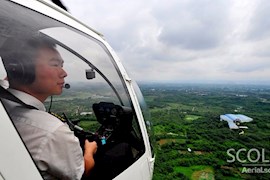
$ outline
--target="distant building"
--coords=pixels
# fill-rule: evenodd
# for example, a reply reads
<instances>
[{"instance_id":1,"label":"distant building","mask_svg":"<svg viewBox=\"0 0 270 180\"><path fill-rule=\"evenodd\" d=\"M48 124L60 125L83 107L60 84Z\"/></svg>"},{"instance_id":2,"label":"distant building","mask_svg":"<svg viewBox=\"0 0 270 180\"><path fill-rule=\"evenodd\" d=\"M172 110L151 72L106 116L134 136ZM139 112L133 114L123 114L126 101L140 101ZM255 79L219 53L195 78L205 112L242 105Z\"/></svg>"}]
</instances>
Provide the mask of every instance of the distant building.
<instances>
[{"instance_id":1,"label":"distant building","mask_svg":"<svg viewBox=\"0 0 270 180\"><path fill-rule=\"evenodd\" d=\"M240 114L223 114L225 115L220 115L220 121L227 121L228 125L230 129L235 129L248 128L245 126L240 126L239 127L240 123L247 122L249 122L253 120L253 119L247 116Z\"/></svg>"},{"instance_id":2,"label":"distant building","mask_svg":"<svg viewBox=\"0 0 270 180\"><path fill-rule=\"evenodd\" d=\"M94 113L92 112L81 112L80 115L92 115Z\"/></svg>"}]
</instances>

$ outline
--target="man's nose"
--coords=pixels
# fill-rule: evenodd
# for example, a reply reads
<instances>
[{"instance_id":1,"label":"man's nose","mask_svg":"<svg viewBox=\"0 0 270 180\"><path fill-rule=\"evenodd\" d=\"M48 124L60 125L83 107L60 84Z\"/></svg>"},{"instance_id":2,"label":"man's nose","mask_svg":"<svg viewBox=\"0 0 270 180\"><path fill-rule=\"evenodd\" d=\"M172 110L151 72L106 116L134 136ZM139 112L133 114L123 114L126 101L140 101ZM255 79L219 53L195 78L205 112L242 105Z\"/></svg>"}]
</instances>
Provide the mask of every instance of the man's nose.
<instances>
[{"instance_id":1,"label":"man's nose","mask_svg":"<svg viewBox=\"0 0 270 180\"><path fill-rule=\"evenodd\" d=\"M67 73L66 72L62 67L61 72L61 77L65 78L66 76L67 78Z\"/></svg>"}]
</instances>

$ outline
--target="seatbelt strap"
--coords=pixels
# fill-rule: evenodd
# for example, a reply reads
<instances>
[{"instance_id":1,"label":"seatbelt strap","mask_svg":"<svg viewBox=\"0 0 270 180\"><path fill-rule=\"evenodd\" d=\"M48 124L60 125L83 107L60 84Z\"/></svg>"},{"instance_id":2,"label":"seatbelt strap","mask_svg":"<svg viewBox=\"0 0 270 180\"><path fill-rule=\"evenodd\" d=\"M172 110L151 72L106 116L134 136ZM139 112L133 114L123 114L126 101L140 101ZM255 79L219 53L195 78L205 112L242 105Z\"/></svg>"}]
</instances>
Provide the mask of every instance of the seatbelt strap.
<instances>
[{"instance_id":1,"label":"seatbelt strap","mask_svg":"<svg viewBox=\"0 0 270 180\"><path fill-rule=\"evenodd\" d=\"M0 87L0 98L2 99L6 99L20 104L25 107L30 109L34 109L38 110L39 109L35 107L27 104L25 103L14 95L7 90L1 86Z\"/></svg>"},{"instance_id":2,"label":"seatbelt strap","mask_svg":"<svg viewBox=\"0 0 270 180\"><path fill-rule=\"evenodd\" d=\"M1 86L0 87L0 99L6 99L17 103L20 104L25 107L30 109L34 109L38 110L39 109L35 107L27 104L25 103L14 95L7 90ZM54 116L61 121L68 124L71 130L74 131L74 129L76 129L81 131L84 130L80 127L76 125L75 125L69 120L68 119L65 115L66 114L62 114L65 116L63 117L62 117L59 115L55 113L51 112L49 112L50 114Z\"/></svg>"},{"instance_id":3,"label":"seatbelt strap","mask_svg":"<svg viewBox=\"0 0 270 180\"><path fill-rule=\"evenodd\" d=\"M29 105L25 103L14 95L7 90L1 86L0 87L0 98L3 99L9 100L17 103L25 107L30 109L34 109L38 110L39 109L31 105ZM64 118L54 113L50 112L49 113L57 118L63 122L66 122Z\"/></svg>"}]
</instances>

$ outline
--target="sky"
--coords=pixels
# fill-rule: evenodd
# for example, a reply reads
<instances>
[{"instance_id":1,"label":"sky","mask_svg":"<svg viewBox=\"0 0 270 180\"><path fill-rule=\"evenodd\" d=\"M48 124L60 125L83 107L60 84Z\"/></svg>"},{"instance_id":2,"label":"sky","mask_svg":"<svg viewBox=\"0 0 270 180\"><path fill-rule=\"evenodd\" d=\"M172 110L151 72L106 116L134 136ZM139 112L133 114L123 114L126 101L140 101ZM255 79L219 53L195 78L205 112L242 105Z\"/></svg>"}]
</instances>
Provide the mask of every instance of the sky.
<instances>
[{"instance_id":1,"label":"sky","mask_svg":"<svg viewBox=\"0 0 270 180\"><path fill-rule=\"evenodd\" d=\"M68 9L71 14L89 26L101 32L120 58L126 69L136 81L147 82L188 82L211 83L255 83L270 84L270 20L269 16L270 8L270 0L264 0L163 0L136 0L131 1L123 0L117 0L113 1L105 0L62 0L62 2Z\"/></svg>"}]
</instances>

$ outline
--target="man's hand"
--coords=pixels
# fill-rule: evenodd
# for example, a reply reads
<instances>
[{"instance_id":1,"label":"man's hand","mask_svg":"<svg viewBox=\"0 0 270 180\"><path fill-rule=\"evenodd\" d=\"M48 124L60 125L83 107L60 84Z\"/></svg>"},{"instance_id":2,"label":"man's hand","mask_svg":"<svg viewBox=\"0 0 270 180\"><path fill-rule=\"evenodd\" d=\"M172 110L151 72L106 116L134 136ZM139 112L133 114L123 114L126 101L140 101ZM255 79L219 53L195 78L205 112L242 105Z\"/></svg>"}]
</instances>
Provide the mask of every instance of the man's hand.
<instances>
[{"instance_id":1,"label":"man's hand","mask_svg":"<svg viewBox=\"0 0 270 180\"><path fill-rule=\"evenodd\" d=\"M84 172L86 176L88 176L91 170L94 166L95 164L94 159L93 157L97 150L97 143L95 141L91 142L90 142L87 140L85 140L84 151L84 156L85 168L85 172Z\"/></svg>"}]
</instances>

